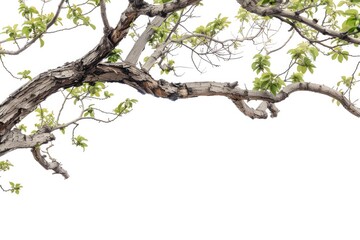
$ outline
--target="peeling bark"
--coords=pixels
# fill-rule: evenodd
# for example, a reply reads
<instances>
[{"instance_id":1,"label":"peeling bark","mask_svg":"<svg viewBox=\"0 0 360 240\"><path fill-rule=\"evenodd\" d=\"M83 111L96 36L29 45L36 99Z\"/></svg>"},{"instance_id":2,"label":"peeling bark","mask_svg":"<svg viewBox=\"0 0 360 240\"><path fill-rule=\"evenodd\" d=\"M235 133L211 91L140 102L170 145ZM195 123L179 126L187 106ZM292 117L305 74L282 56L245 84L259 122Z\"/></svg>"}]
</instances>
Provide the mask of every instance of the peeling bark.
<instances>
[{"instance_id":1,"label":"peeling bark","mask_svg":"<svg viewBox=\"0 0 360 240\"><path fill-rule=\"evenodd\" d=\"M142 39L136 44L128 57L129 62L110 64L101 62L119 43L127 34L131 25L140 15L157 16L152 23L158 27L169 13L199 2L199 0L177 0L162 5L140 4L130 4L127 9L123 12L119 21L115 28L111 29L108 25L105 13L105 9L103 5L103 17L105 28L105 32L99 43L83 57L73 62L67 63L57 68L42 73L10 95L5 101L0 104L0 156L19 148L30 148L35 159L46 169L52 170L68 179L68 174L55 159L48 161L41 154L39 146L55 139L51 128L45 129L29 136L23 134L14 126L29 114L35 110L38 105L51 95L63 89L88 83L103 82L124 84L134 88L143 94L150 94L156 97L165 98L173 101L202 96L222 96L228 98L245 115L251 118L267 119L269 111L272 117L276 117L279 111L275 104L286 99L293 93L299 91L308 91L326 95L340 102L346 110L360 118L360 110L341 93L329 87L313 83L296 83L286 86L277 96L267 92L250 90L239 88L237 82L230 83L218 82L200 82L172 83L163 79L155 80L145 69L139 69L135 65L147 41L153 32L151 27L145 32ZM320 32L354 43L360 43L360 40L349 37L345 39L340 33L327 29L295 13L284 10L278 7L266 8L258 6L254 0L237 0L245 10L264 16L278 16L290 19L306 24ZM260 105L255 109L248 106L246 101L261 100Z\"/></svg>"},{"instance_id":2,"label":"peeling bark","mask_svg":"<svg viewBox=\"0 0 360 240\"><path fill-rule=\"evenodd\" d=\"M40 75L14 93L4 102L0 106L0 131L1 135L0 154L17 148L28 147L33 147L34 141L15 141L16 144L10 145L12 137L14 133L10 131L17 123L35 109L38 104L43 101L50 95L62 88L67 88L77 84L76 80L69 80L81 74L81 81L78 83L89 83L102 82L119 83L127 85L136 89L143 94L150 94L156 97L165 98L172 100L184 99L202 96L223 96L228 98L247 116L254 118L267 118L266 108L270 111L273 117L276 117L279 111L273 104L284 100L291 94L298 91L307 91L314 92L326 95L339 101L347 111L360 118L360 109L354 106L345 96L333 89L326 86L313 83L296 83L286 86L281 92L276 95L266 92L243 89L238 87L234 87L235 83L211 82L202 82L172 83L162 79L158 80L153 79L151 75L146 72L126 63L110 64L101 63L90 73L85 76L74 70L74 63L64 67L49 71ZM264 101L256 110L252 109L245 104L244 100L259 100ZM49 139L50 135L36 135L43 140L38 143L46 143L45 139Z\"/></svg>"}]
</instances>

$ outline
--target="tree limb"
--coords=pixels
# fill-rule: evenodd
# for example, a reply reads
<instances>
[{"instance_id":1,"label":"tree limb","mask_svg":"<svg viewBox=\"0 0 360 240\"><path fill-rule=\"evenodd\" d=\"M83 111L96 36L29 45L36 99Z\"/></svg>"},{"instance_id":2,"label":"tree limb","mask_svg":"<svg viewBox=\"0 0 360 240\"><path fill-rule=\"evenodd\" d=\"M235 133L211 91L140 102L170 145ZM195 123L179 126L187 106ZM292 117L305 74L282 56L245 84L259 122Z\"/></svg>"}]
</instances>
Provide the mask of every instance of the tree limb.
<instances>
[{"instance_id":1,"label":"tree limb","mask_svg":"<svg viewBox=\"0 0 360 240\"><path fill-rule=\"evenodd\" d=\"M25 135L21 133L19 129L15 129L10 132L10 133L6 135L5 139L1 139L0 150L0 156L1 156L13 150L21 148L32 148L50 142L50 141L55 140L55 136L53 134L46 132L42 132L32 135Z\"/></svg>"},{"instance_id":2,"label":"tree limb","mask_svg":"<svg viewBox=\"0 0 360 240\"><path fill-rule=\"evenodd\" d=\"M143 32L130 51L125 60L127 62L135 65L149 40L154 33L155 32L154 27L159 27L165 20L166 19L160 16L156 16L148 25L144 32Z\"/></svg>"},{"instance_id":3,"label":"tree limb","mask_svg":"<svg viewBox=\"0 0 360 240\"><path fill-rule=\"evenodd\" d=\"M105 0L100 0L100 6L101 16L104 26L104 33L108 33L109 32L111 28L107 17L106 9L106 5Z\"/></svg>"},{"instance_id":4,"label":"tree limb","mask_svg":"<svg viewBox=\"0 0 360 240\"><path fill-rule=\"evenodd\" d=\"M360 108L357 107L340 92L327 86L314 83L309 83L305 82L289 84L280 92L276 96L266 91L259 91L243 89L236 87L233 83L211 82L170 83L162 79L158 80L153 79L149 74L135 67L124 64L99 64L96 71L97 75L90 75L83 81L88 82L94 82L98 81L107 82L116 82L128 85L136 89L142 93L147 93L157 97L166 98L173 100L191 98L201 96L224 96L235 101L240 100L260 100L270 103L267 107L275 118L278 111L273 104L283 101L291 94L298 91L305 91L314 92L328 96L338 101L344 108L355 116L360 117ZM263 109L262 106L259 110Z\"/></svg>"},{"instance_id":5,"label":"tree limb","mask_svg":"<svg viewBox=\"0 0 360 240\"><path fill-rule=\"evenodd\" d=\"M62 167L60 163L53 159L51 160L53 161L49 162L45 159L45 155L42 155L39 147L35 147L31 149L31 151L36 161L47 170L52 170L55 172L52 174L61 174L65 179L69 178L69 176L68 172L64 169Z\"/></svg>"},{"instance_id":6,"label":"tree limb","mask_svg":"<svg viewBox=\"0 0 360 240\"><path fill-rule=\"evenodd\" d=\"M323 34L323 35L327 35L338 38L347 42L356 44L360 44L360 39L349 36L341 32L336 31L323 26L319 24L311 19L301 16L300 13L296 12L289 11L276 6L274 7L263 7L257 5L257 1L251 0L236 0L242 7L248 11L256 14L262 16L273 16L282 17L296 21L304 24L310 27Z\"/></svg>"}]
</instances>

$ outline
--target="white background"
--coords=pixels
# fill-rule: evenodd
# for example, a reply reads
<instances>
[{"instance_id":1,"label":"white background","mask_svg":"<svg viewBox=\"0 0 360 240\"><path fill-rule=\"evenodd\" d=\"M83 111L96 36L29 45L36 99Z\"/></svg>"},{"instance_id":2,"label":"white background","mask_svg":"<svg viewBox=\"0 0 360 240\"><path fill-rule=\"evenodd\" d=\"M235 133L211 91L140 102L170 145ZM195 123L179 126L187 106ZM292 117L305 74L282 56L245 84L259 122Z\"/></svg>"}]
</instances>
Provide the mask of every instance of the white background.
<instances>
[{"instance_id":1,"label":"white background","mask_svg":"<svg viewBox=\"0 0 360 240\"><path fill-rule=\"evenodd\" d=\"M284 102L277 105L281 111L277 119L251 120L241 114L229 100L219 97L198 98L173 102L148 96L143 96L126 86L115 85L111 90L119 95L118 101L128 97L140 100L132 112L114 123L106 125L85 121L78 131L89 139L89 147L85 152L71 145L70 137L58 135L52 153L70 174L70 178L66 180L45 170L33 159L29 150L18 150L1 158L11 160L15 166L12 171L1 176L1 184L6 185L8 180L22 183L24 187L19 195L1 193L0 239L9 240L32 239L42 240L75 239L197 239L309 239L360 239L360 192L360 166L358 154L359 120L341 107L337 107L328 97L307 93L296 93ZM16 57L5 57L6 65L15 72L30 69L36 74L82 56L100 40L102 26L98 25L97 31L86 29L45 38L45 47L39 51L37 45ZM250 72L251 55L219 69L208 67L206 74L200 75L190 71L181 79L161 77L175 81L239 81L242 85ZM313 79L331 86L337 81L338 70L318 63L318 69ZM0 93L2 99L23 83L13 79L1 68L0 73L1 88ZM205 4L212 18L216 17L220 10L234 15L238 7L235 1L228 1L221 8L207 0ZM9 24L17 14L16 1L0 8L1 26ZM115 24L125 4L112 8L111 23ZM353 70L353 64L335 65L347 74Z\"/></svg>"}]
</instances>

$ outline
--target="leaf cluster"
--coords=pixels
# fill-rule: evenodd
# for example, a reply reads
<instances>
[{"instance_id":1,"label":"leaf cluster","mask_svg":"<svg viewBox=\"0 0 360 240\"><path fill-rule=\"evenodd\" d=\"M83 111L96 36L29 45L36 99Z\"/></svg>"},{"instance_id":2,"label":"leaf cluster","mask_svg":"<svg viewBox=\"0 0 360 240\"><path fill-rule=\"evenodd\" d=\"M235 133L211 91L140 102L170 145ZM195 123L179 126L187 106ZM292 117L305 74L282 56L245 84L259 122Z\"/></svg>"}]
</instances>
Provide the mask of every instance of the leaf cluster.
<instances>
[{"instance_id":1,"label":"leaf cluster","mask_svg":"<svg viewBox=\"0 0 360 240\"><path fill-rule=\"evenodd\" d=\"M131 99L127 98L126 100L122 102L113 110L115 114L119 115L118 116L129 113L132 109L134 104L138 102L136 99Z\"/></svg>"},{"instance_id":2,"label":"leaf cluster","mask_svg":"<svg viewBox=\"0 0 360 240\"><path fill-rule=\"evenodd\" d=\"M44 127L53 127L57 124L55 119L54 112L48 112L50 111L46 108L39 107L35 109L36 117L38 118L39 122L34 125L39 129L43 128Z\"/></svg>"},{"instance_id":3,"label":"leaf cluster","mask_svg":"<svg viewBox=\"0 0 360 240\"><path fill-rule=\"evenodd\" d=\"M288 52L290 55L293 61L296 63L297 67L297 71L302 73L304 74L308 70L312 73L314 72L314 68L316 68L316 67L313 62L315 61L319 54L318 49L314 47L307 43L300 43L297 47L289 50Z\"/></svg>"},{"instance_id":4,"label":"leaf cluster","mask_svg":"<svg viewBox=\"0 0 360 240\"><path fill-rule=\"evenodd\" d=\"M206 44L210 41L210 38L212 38L223 30L229 27L231 23L232 22L228 21L228 17L222 17L220 13L214 20L206 24L207 25L202 25L198 27L194 30L194 34L197 34L207 36L205 37L200 37L202 36L197 37L193 37L189 40L192 46L196 46Z\"/></svg>"},{"instance_id":5,"label":"leaf cluster","mask_svg":"<svg viewBox=\"0 0 360 240\"><path fill-rule=\"evenodd\" d=\"M10 183L10 188L5 190L0 184L0 188L4 191L11 191L9 192L19 194L20 190L23 186L21 184L12 182L10 180L9 185ZM13 165L7 160L5 161L0 161L0 172L4 172L10 170L10 169Z\"/></svg>"},{"instance_id":6,"label":"leaf cluster","mask_svg":"<svg viewBox=\"0 0 360 240\"><path fill-rule=\"evenodd\" d=\"M89 16L85 16L81 7L75 4L71 5L73 6L68 6L67 18L71 20L72 20L75 25L81 25L79 24L92 27L91 28L95 30L96 28L96 26L90 22L90 18Z\"/></svg>"},{"instance_id":7,"label":"leaf cluster","mask_svg":"<svg viewBox=\"0 0 360 240\"><path fill-rule=\"evenodd\" d=\"M73 138L73 143L74 145L82 148L83 150L84 152L85 150L85 148L89 146L88 145L86 142L89 140L84 137L80 135L77 136Z\"/></svg>"},{"instance_id":8,"label":"leaf cluster","mask_svg":"<svg viewBox=\"0 0 360 240\"><path fill-rule=\"evenodd\" d=\"M254 57L255 61L253 62L251 66L252 68L257 74L262 73L260 77L256 77L254 81L253 82L254 86L253 87L254 90L266 91L270 91L272 94L276 95L281 89L285 84L283 80L277 75L271 72L270 69L270 56L266 55L256 54Z\"/></svg>"},{"instance_id":9,"label":"leaf cluster","mask_svg":"<svg viewBox=\"0 0 360 240\"><path fill-rule=\"evenodd\" d=\"M359 33L360 29L360 17L359 13L357 9L348 9L348 10L341 12L343 16L345 16L347 17L345 21L342 24L342 26L341 31L346 33L347 35L352 34L356 35Z\"/></svg>"}]
</instances>

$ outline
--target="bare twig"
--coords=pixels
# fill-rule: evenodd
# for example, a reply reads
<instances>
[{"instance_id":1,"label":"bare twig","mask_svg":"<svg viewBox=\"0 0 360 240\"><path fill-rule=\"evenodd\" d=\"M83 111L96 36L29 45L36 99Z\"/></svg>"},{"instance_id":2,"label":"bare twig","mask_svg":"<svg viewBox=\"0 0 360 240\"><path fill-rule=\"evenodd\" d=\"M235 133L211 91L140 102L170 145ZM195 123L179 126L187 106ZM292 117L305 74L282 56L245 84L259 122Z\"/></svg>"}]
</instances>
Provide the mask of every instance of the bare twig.
<instances>
[{"instance_id":1,"label":"bare twig","mask_svg":"<svg viewBox=\"0 0 360 240\"><path fill-rule=\"evenodd\" d=\"M104 26L104 32L107 33L108 33L111 28L107 17L106 9L106 5L105 0L100 0L100 4L101 16Z\"/></svg>"}]
</instances>

